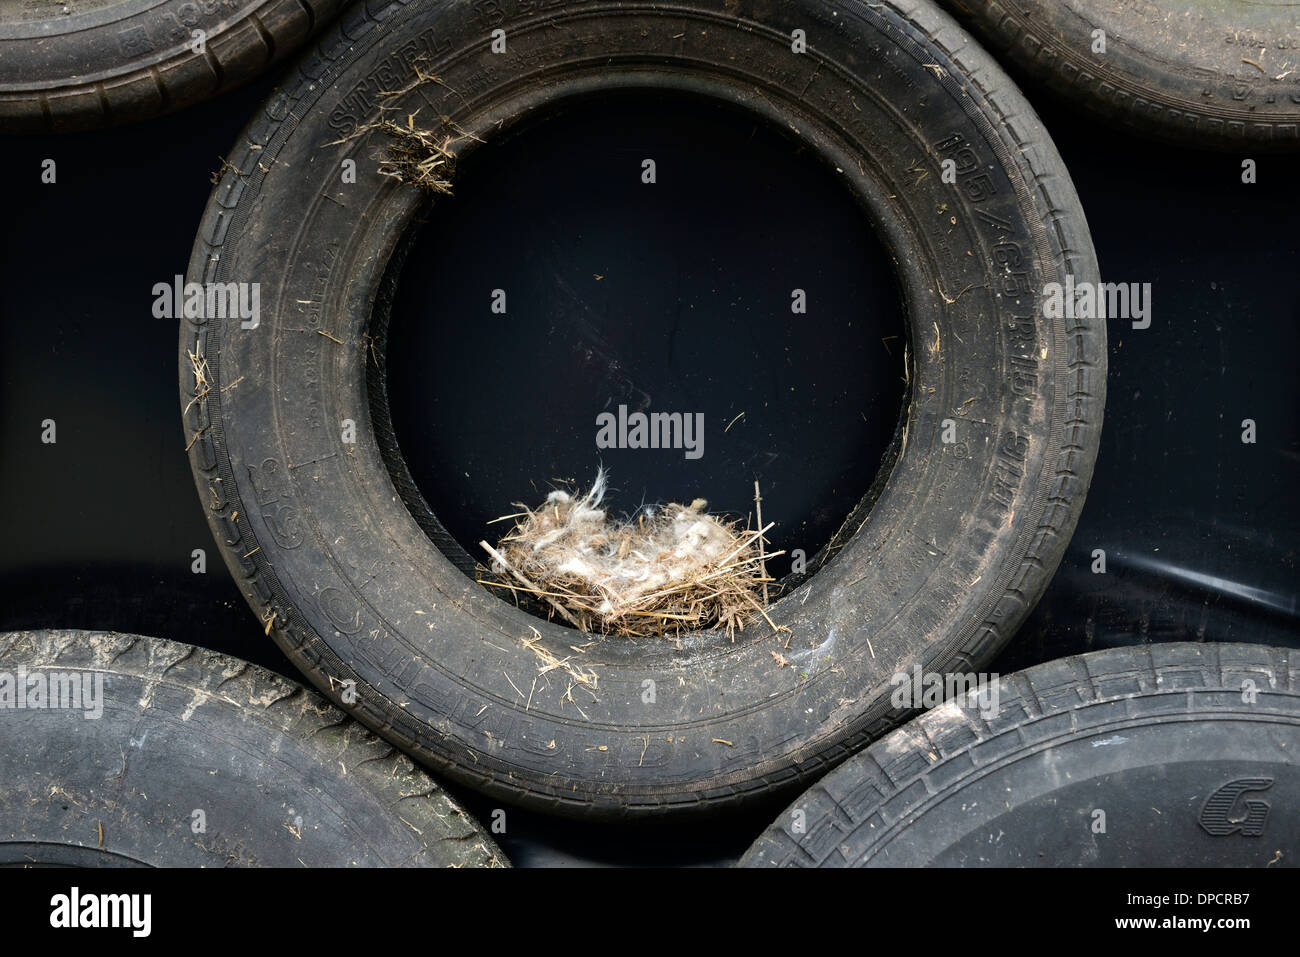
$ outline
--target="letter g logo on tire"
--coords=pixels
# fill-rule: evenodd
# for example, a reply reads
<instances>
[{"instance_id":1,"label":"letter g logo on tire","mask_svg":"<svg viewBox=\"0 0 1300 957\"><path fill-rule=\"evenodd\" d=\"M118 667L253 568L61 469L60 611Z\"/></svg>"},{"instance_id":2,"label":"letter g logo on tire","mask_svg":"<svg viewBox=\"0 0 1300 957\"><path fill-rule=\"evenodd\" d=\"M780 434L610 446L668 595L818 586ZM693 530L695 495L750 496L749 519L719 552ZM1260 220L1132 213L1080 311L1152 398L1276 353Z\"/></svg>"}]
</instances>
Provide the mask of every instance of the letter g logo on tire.
<instances>
[{"instance_id":1,"label":"letter g logo on tire","mask_svg":"<svg viewBox=\"0 0 1300 957\"><path fill-rule=\"evenodd\" d=\"M1198 822L1205 831L1214 836L1225 836L1239 831L1244 836L1262 836L1270 808L1269 802L1257 799L1241 799L1248 792L1265 790L1272 786L1273 778L1242 778L1227 783L1210 794L1200 812ZM1244 816L1239 812L1235 817L1232 813L1240 802L1244 811Z\"/></svg>"}]
</instances>

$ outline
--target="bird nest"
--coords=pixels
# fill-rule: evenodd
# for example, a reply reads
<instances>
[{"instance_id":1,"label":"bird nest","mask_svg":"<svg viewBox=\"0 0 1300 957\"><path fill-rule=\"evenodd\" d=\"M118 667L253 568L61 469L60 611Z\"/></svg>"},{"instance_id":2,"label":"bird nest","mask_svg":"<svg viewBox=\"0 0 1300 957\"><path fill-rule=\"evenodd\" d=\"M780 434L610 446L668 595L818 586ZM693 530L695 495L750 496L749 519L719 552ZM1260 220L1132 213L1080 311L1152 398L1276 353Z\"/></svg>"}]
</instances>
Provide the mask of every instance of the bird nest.
<instances>
[{"instance_id":1,"label":"bird nest","mask_svg":"<svg viewBox=\"0 0 1300 957\"><path fill-rule=\"evenodd\" d=\"M507 517L516 523L494 548L485 541L480 543L492 559L487 574L479 580L488 586L545 601L550 611L584 632L635 637L660 636L690 630L722 629L734 640L734 633L765 614L768 583L765 560L780 553L765 552L763 535L771 526L755 530L707 513L705 500L643 509L628 519L612 518L602 506L608 480L602 469L585 495L553 490L537 509L519 505L523 511Z\"/></svg>"}]
</instances>

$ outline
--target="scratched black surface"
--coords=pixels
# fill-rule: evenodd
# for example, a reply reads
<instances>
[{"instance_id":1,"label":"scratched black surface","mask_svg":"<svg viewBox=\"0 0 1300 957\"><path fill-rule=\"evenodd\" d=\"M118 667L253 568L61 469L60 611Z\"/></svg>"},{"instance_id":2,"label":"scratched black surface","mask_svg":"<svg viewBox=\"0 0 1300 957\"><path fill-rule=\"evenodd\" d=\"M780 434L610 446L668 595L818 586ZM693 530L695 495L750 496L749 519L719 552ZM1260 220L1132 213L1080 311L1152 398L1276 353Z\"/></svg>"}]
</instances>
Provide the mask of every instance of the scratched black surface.
<instances>
[{"instance_id":1,"label":"scratched black surface","mask_svg":"<svg viewBox=\"0 0 1300 957\"><path fill-rule=\"evenodd\" d=\"M403 441L429 466L421 479L446 511L476 517L556 477L590 477L591 406L625 390L650 396L655 408L708 413L708 444L736 412L748 413L700 460L605 452L624 505L701 493L743 515L756 460L790 544L826 534L827 489L861 485L875 466L872 449L891 397L889 359L874 348L893 293L859 216L827 206L834 189L780 144L764 140L737 154L739 127L644 104L613 114L593 132L591 144L633 163L649 148L666 157L655 202L624 188L625 164L578 161L540 197L485 159L481 211L463 203L448 216L492 215L502 240L487 249L487 226L442 261L431 243L429 268L405 290L410 345L480 303L489 273L522 290L509 309L526 363L553 363L558 372L543 403L501 333L482 320L461 342L497 348L496 359L451 348L457 371L423 392L418 375L393 394L394 413L407 418ZM1077 535L1047 595L993 670L1003 673L1060 655L1119 644L1186 638L1298 644L1296 557L1300 533L1300 387L1295 371L1300 310L1294 211L1300 159L1259 156L1259 183L1240 183L1240 156L1192 153L1116 135L1031 90L1083 198L1106 279L1153 283L1154 311L1150 330L1110 323L1110 396L1099 466ZM151 284L183 271L209 187L207 176L274 82L267 80L185 113L128 129L64 137L4 138L0 153L5 210L0 263L0 630L43 627L116 628L202 644L292 674L292 668L267 641L217 559L189 474L176 404L175 324L150 316ZM502 845L517 864L712 864L733 861L776 811L770 806L668 827L579 826L510 809ZM574 382L585 348L570 335L539 336L544 309L571 325L596 318L604 353L625 358ZM510 429L543 423L548 401L563 405L554 458L524 470L519 450L551 447ZM817 317L840 318L801 338L778 301L796 286L810 287ZM709 314L686 350L656 353L660 326L682 311ZM454 402L458 417L450 433L420 434ZM840 361L872 362L870 377L845 380ZM548 229L580 229L582 242L547 241ZM58 183L40 184L40 162L57 160ZM207 574L190 572L194 548L209 552ZM57 444L40 443L41 422L57 420ZM1241 443L1242 419L1256 421L1257 443ZM1107 551L1107 574L1092 574L1093 550ZM492 806L461 794L486 822Z\"/></svg>"},{"instance_id":2,"label":"scratched black surface","mask_svg":"<svg viewBox=\"0 0 1300 957\"><path fill-rule=\"evenodd\" d=\"M456 196L435 205L406 261L389 325L389 393L395 428L413 476L448 530L471 552L514 502L538 503L558 478L588 484L601 464L611 475L607 505L623 513L654 502L708 499L712 510L743 517L752 512L753 481L761 482L765 521L779 520L772 547L812 555L825 544L869 486L897 425L903 393L903 315L886 252L832 171L819 169L789 140L744 115L683 99L624 97L574 107L516 136L458 170ZM596 448L598 413L683 414L703 424L703 443L680 449ZM507 291L505 315L489 312L491 291ZM656 164L653 186L641 179L646 156ZM796 289L806 297L807 312L793 313ZM789 570L789 555L772 562L778 576Z\"/></svg>"}]
</instances>

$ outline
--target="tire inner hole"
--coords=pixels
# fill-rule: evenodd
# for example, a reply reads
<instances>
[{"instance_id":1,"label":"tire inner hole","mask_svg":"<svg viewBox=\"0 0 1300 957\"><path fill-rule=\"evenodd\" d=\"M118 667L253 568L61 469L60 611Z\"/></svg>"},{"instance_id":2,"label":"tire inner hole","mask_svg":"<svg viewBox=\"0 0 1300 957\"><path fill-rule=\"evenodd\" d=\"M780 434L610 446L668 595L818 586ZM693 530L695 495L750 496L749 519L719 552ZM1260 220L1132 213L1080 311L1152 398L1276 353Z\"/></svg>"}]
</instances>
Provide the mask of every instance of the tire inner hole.
<instances>
[{"instance_id":1,"label":"tire inner hole","mask_svg":"<svg viewBox=\"0 0 1300 957\"><path fill-rule=\"evenodd\" d=\"M392 290L384 338L387 410L405 467L423 499L463 554L449 556L461 567L486 558L478 541L496 542L512 523L489 524L521 502L535 508L553 488L586 490L603 464L611 479L604 507L623 516L645 505L708 499L708 511L753 522L754 480L760 482L764 522L771 522L769 574L779 579L813 570L848 517L865 518L865 498L891 446L905 402L905 313L892 261L852 191L796 137L736 108L699 97L661 92L608 95L569 104L479 147L455 171L453 195L438 198L414 226ZM703 439L692 448L597 448L598 414L626 412L703 414ZM654 160L654 183L647 182L645 160ZM795 311L801 289L807 311Z\"/></svg>"}]
</instances>

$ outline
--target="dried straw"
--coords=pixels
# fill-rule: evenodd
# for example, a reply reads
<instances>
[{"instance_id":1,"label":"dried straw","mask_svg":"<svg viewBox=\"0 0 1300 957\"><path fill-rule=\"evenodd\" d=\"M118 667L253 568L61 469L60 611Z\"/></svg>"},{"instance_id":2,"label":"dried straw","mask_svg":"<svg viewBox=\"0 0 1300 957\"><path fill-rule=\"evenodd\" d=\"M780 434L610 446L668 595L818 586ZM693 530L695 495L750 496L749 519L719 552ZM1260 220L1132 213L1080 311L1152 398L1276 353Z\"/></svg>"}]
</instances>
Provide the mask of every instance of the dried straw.
<instances>
[{"instance_id":1,"label":"dried straw","mask_svg":"<svg viewBox=\"0 0 1300 957\"><path fill-rule=\"evenodd\" d=\"M422 58L414 63L415 79L401 89L380 91L378 98L380 119L356 128L352 133L331 145L348 141L376 131L385 134L386 141L379 156L378 172L433 195L450 194L455 167L457 145L467 140L481 141L476 136L463 130L448 116L439 116L435 123L417 122L420 109L394 119L399 98L424 85L442 85L442 81L426 69Z\"/></svg>"},{"instance_id":2,"label":"dried straw","mask_svg":"<svg viewBox=\"0 0 1300 957\"><path fill-rule=\"evenodd\" d=\"M484 585L540 599L569 624L585 632L636 637L662 636L691 630L724 629L731 638L757 616L766 617L766 560L782 553L765 551L762 537L773 525L751 530L707 513L704 499L645 510L630 519L611 519L600 505L607 487L603 470L585 496L556 490L536 509L520 504L513 529L494 548L485 541L480 543L492 560L480 582Z\"/></svg>"}]
</instances>

